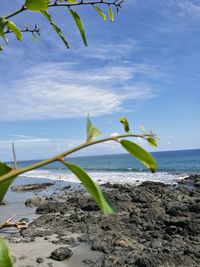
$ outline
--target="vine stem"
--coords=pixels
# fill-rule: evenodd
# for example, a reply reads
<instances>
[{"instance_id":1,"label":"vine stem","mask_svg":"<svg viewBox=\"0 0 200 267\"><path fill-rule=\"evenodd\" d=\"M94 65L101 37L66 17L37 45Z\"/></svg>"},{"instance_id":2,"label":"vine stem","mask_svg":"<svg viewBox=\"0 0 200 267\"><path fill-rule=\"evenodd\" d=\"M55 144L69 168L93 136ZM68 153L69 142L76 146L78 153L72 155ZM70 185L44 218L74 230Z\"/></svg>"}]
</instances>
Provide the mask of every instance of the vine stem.
<instances>
[{"instance_id":1,"label":"vine stem","mask_svg":"<svg viewBox=\"0 0 200 267\"><path fill-rule=\"evenodd\" d=\"M56 161L59 161L65 157L84 148L97 144L109 141L120 141L117 139L122 138L133 137L138 138L136 137L143 138L144 138L152 136L151 134L141 134L143 135L135 134L125 134L123 135L118 135L105 138L92 141L88 141L80 145L73 148L62 153L52 157L45 160L40 161L36 163L30 165L23 168L13 169L9 172L4 175L0 176L0 182L2 182L14 177L15 177L26 172L36 169Z\"/></svg>"}]
</instances>

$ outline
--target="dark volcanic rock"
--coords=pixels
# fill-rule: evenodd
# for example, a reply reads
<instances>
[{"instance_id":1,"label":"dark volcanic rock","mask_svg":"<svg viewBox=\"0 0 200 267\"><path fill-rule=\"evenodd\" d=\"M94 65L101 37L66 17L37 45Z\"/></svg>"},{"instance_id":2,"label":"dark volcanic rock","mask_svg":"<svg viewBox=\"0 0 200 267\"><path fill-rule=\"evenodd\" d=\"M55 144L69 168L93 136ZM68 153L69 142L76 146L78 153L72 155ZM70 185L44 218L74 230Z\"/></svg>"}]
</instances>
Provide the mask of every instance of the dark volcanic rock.
<instances>
[{"instance_id":1,"label":"dark volcanic rock","mask_svg":"<svg viewBox=\"0 0 200 267\"><path fill-rule=\"evenodd\" d=\"M41 263L44 262L44 258L42 257L37 257L36 260L37 263Z\"/></svg>"},{"instance_id":2,"label":"dark volcanic rock","mask_svg":"<svg viewBox=\"0 0 200 267\"><path fill-rule=\"evenodd\" d=\"M29 224L28 228L20 232L24 240L28 241L33 240L38 236L46 238L51 235L56 236L56 240L50 242L74 247L79 245L79 242L85 242L90 246L92 250L101 252L102 255L97 262L88 262L88 267L128 267L132 266L141 267L196 267L200 266L200 191L198 187L194 185L192 189L184 185L173 187L161 183L145 182L138 187L129 185L114 185L108 184L107 193L110 198L118 210L118 213L109 216L102 214L89 195L82 190L67 194L63 192L59 195L38 201L37 208L37 213L43 214L33 222ZM73 253L65 247L62 247L52 252L51 257L57 260L63 260ZM200 176L191 176L189 181L197 182ZM77 238L69 238L67 233L74 233Z\"/></svg>"},{"instance_id":3,"label":"dark volcanic rock","mask_svg":"<svg viewBox=\"0 0 200 267\"><path fill-rule=\"evenodd\" d=\"M46 189L46 188L54 185L54 183L38 183L36 184L30 184L22 185L12 186L10 190L14 192L21 192L25 191L23 192L27 191L40 190Z\"/></svg>"},{"instance_id":4,"label":"dark volcanic rock","mask_svg":"<svg viewBox=\"0 0 200 267\"><path fill-rule=\"evenodd\" d=\"M25 205L28 207L32 207L40 205L44 200L43 198L39 197L35 197L28 199L25 201Z\"/></svg>"},{"instance_id":5,"label":"dark volcanic rock","mask_svg":"<svg viewBox=\"0 0 200 267\"><path fill-rule=\"evenodd\" d=\"M63 261L68 258L72 256L73 254L72 250L71 250L66 247L61 247L55 250L51 253L50 258L57 261Z\"/></svg>"},{"instance_id":6,"label":"dark volcanic rock","mask_svg":"<svg viewBox=\"0 0 200 267\"><path fill-rule=\"evenodd\" d=\"M179 181L179 184L183 185L187 185L191 186L192 185L196 187L200 187L200 175L198 174L192 174L194 175L190 175L190 176L183 179Z\"/></svg>"}]
</instances>

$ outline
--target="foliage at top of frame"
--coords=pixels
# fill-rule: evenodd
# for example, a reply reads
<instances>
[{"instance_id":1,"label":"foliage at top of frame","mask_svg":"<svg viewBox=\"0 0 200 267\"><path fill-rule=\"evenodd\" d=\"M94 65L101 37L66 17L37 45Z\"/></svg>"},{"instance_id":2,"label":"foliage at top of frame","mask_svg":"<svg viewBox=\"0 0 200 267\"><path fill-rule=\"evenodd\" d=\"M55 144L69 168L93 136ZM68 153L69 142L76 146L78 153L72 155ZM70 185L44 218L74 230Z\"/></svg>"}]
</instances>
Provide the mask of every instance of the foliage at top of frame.
<instances>
[{"instance_id":1,"label":"foliage at top of frame","mask_svg":"<svg viewBox=\"0 0 200 267\"><path fill-rule=\"evenodd\" d=\"M103 5L107 6L107 10L108 16L111 22L115 21L114 20L114 13L113 8L115 8L118 14L124 0L113 0L112 2L109 0L105 0L101 1L97 0L90 0L85 2L81 0L57 0L52 2L51 0L25 0L23 6L17 11L12 13L8 16L0 17L0 36L7 46L8 40L7 34L12 33L16 36L17 40L23 40L23 32L28 32L32 34L34 42L36 41L38 36L40 36L40 29L36 24L32 29L25 23L25 28L21 29L12 21L11 22L10 18L16 16L25 11L38 12L47 19L50 25L67 48L71 48L68 41L62 32L61 27L56 24L52 19L51 15L49 12L49 8L56 7L67 8L75 23L85 46L88 46L87 40L82 20L77 12L74 8L83 5L88 5L92 6L97 13L105 20L108 18L99 6ZM0 51L3 51L3 46L0 42Z\"/></svg>"}]
</instances>

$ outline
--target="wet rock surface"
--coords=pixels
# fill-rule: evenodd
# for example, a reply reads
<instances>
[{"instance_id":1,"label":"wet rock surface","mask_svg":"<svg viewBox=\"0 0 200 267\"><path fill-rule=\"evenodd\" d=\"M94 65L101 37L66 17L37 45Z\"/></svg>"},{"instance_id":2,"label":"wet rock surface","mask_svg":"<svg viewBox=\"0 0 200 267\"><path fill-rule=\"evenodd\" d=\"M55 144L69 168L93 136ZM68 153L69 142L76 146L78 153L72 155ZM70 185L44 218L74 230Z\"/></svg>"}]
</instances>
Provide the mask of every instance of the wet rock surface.
<instances>
[{"instance_id":1,"label":"wet rock surface","mask_svg":"<svg viewBox=\"0 0 200 267\"><path fill-rule=\"evenodd\" d=\"M86 257L85 264L91 267L126 267L130 266L143 267L195 267L200 266L200 187L195 186L198 177L191 176L178 186L174 188L163 183L145 182L139 186L121 185L112 185L108 184L103 186L109 197L118 209L118 213L110 216L102 214L90 196L83 189L69 194L64 191L52 199L48 198L37 204L37 213L42 215L31 223L27 229L9 236L10 242L20 235L21 240L17 242L33 242L36 237L41 237L47 240L51 236L55 234L56 238L53 243L63 246L56 251L52 249L51 259L60 260L65 259L63 254L67 257L64 252L68 251L68 258L73 249L83 243L89 244L92 251L99 251L104 255L95 262ZM78 238L69 238L69 234L79 234Z\"/></svg>"},{"instance_id":2,"label":"wet rock surface","mask_svg":"<svg viewBox=\"0 0 200 267\"><path fill-rule=\"evenodd\" d=\"M72 256L73 254L72 250L68 249L70 248L65 247L62 247L58 248L51 253L50 258L57 261L62 261Z\"/></svg>"},{"instance_id":3,"label":"wet rock surface","mask_svg":"<svg viewBox=\"0 0 200 267\"><path fill-rule=\"evenodd\" d=\"M37 190L41 190L46 189L46 188L54 185L54 183L38 183L34 184L28 184L22 185L12 186L10 189L11 191L16 192L23 192Z\"/></svg>"}]
</instances>

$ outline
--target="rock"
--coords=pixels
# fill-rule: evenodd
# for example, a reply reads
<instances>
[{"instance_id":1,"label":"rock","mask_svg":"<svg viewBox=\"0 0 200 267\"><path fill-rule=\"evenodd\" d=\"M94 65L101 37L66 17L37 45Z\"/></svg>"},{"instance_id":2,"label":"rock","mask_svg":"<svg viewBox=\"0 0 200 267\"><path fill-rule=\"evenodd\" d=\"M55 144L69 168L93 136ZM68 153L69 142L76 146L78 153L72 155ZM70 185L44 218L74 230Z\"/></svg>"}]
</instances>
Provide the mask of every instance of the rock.
<instances>
[{"instance_id":1,"label":"rock","mask_svg":"<svg viewBox=\"0 0 200 267\"><path fill-rule=\"evenodd\" d=\"M29 219L27 218L23 218L18 221L20 222L24 222L28 223L29 221Z\"/></svg>"},{"instance_id":2,"label":"rock","mask_svg":"<svg viewBox=\"0 0 200 267\"><path fill-rule=\"evenodd\" d=\"M141 187L150 188L155 189L157 187L167 187L167 185L161 182L146 181L144 182L143 182L138 186Z\"/></svg>"},{"instance_id":3,"label":"rock","mask_svg":"<svg viewBox=\"0 0 200 267\"><path fill-rule=\"evenodd\" d=\"M200 234L200 223L198 223L195 221L189 221L185 229L188 233L190 236L195 236Z\"/></svg>"},{"instance_id":4,"label":"rock","mask_svg":"<svg viewBox=\"0 0 200 267\"><path fill-rule=\"evenodd\" d=\"M154 248L162 248L162 241L159 239L157 239L151 242L151 247Z\"/></svg>"},{"instance_id":5,"label":"rock","mask_svg":"<svg viewBox=\"0 0 200 267\"><path fill-rule=\"evenodd\" d=\"M148 267L152 266L151 263L147 257L141 257L137 259L135 263L136 266L139 267Z\"/></svg>"},{"instance_id":6,"label":"rock","mask_svg":"<svg viewBox=\"0 0 200 267\"><path fill-rule=\"evenodd\" d=\"M57 261L63 261L68 258L72 256L73 254L72 250L66 247L61 247L59 248L58 248L51 253L50 258Z\"/></svg>"},{"instance_id":7,"label":"rock","mask_svg":"<svg viewBox=\"0 0 200 267\"><path fill-rule=\"evenodd\" d=\"M86 264L84 265L89 265L93 263L93 260L87 258L82 261L82 263Z\"/></svg>"},{"instance_id":8,"label":"rock","mask_svg":"<svg viewBox=\"0 0 200 267\"><path fill-rule=\"evenodd\" d=\"M25 205L29 207L32 207L40 205L44 200L43 198L39 197L35 197L28 199L25 201Z\"/></svg>"},{"instance_id":9,"label":"rock","mask_svg":"<svg viewBox=\"0 0 200 267\"><path fill-rule=\"evenodd\" d=\"M106 242L100 242L99 240L95 240L92 245L91 248L91 250L98 251L108 254L110 253L110 251L108 247Z\"/></svg>"},{"instance_id":10,"label":"rock","mask_svg":"<svg viewBox=\"0 0 200 267\"><path fill-rule=\"evenodd\" d=\"M68 186L63 187L63 190L67 190L71 188L71 185L66 185Z\"/></svg>"},{"instance_id":11,"label":"rock","mask_svg":"<svg viewBox=\"0 0 200 267\"><path fill-rule=\"evenodd\" d=\"M195 187L200 187L200 178L197 178L199 179L195 181L194 184Z\"/></svg>"},{"instance_id":12,"label":"rock","mask_svg":"<svg viewBox=\"0 0 200 267\"><path fill-rule=\"evenodd\" d=\"M41 202L40 205L39 204L36 210L36 214L45 214L57 212L62 208L61 203L55 201L51 201L51 200L49 201Z\"/></svg>"},{"instance_id":13,"label":"rock","mask_svg":"<svg viewBox=\"0 0 200 267\"><path fill-rule=\"evenodd\" d=\"M114 246L118 246L123 248L127 248L141 250L141 252L144 248L144 245L140 244L135 240L124 236L122 236L118 238L114 241Z\"/></svg>"},{"instance_id":14,"label":"rock","mask_svg":"<svg viewBox=\"0 0 200 267\"><path fill-rule=\"evenodd\" d=\"M11 256L12 263L16 263L17 259L17 257L12 255Z\"/></svg>"},{"instance_id":15,"label":"rock","mask_svg":"<svg viewBox=\"0 0 200 267\"><path fill-rule=\"evenodd\" d=\"M9 241L12 242L29 242L38 237L42 237L49 240L49 245L56 246L51 243L63 246L62 249L67 250L66 245L70 248L76 246L81 242L91 245L91 250L98 251L100 256L98 261L91 262L86 260L85 263L94 267L109 267L113 266L120 267L130 266L143 267L177 267L200 266L200 189L192 185L192 191L185 185L181 184L174 187L160 183L148 182L138 186L114 184L114 185L108 184L107 188L104 184L104 189L118 210L117 214L110 216L106 215L99 211L98 207L85 190L78 190L68 194L61 194L49 196L45 199L39 200L37 212L42 214L34 222L30 223L27 229L19 233L21 239L16 241L13 234ZM58 252L52 252L52 255L56 254L55 258L62 258L62 252L60 257ZM199 178L195 175L190 182L197 182ZM56 260L52 266L57 266ZM38 265L35 261L34 267Z\"/></svg>"},{"instance_id":16,"label":"rock","mask_svg":"<svg viewBox=\"0 0 200 267\"><path fill-rule=\"evenodd\" d=\"M166 234L163 236L163 239L168 241L171 242L172 241L172 237L170 235Z\"/></svg>"},{"instance_id":17,"label":"rock","mask_svg":"<svg viewBox=\"0 0 200 267\"><path fill-rule=\"evenodd\" d=\"M13 186L9 189L14 192L23 192L27 191L40 190L46 189L47 187L52 186L55 184L53 183L38 183L36 184L31 184L21 185Z\"/></svg>"},{"instance_id":18,"label":"rock","mask_svg":"<svg viewBox=\"0 0 200 267\"><path fill-rule=\"evenodd\" d=\"M150 219L158 219L158 218L163 216L165 214L165 210L164 207L161 206L160 203L156 202L152 202L149 206L148 204L148 210L146 212L146 216Z\"/></svg>"},{"instance_id":19,"label":"rock","mask_svg":"<svg viewBox=\"0 0 200 267\"><path fill-rule=\"evenodd\" d=\"M19 258L19 260L23 260L26 259L26 255L21 255Z\"/></svg>"},{"instance_id":20,"label":"rock","mask_svg":"<svg viewBox=\"0 0 200 267\"><path fill-rule=\"evenodd\" d=\"M87 211L95 211L99 210L99 208L94 201L90 200L85 203L82 203L80 207L82 209L80 210Z\"/></svg>"},{"instance_id":21,"label":"rock","mask_svg":"<svg viewBox=\"0 0 200 267\"><path fill-rule=\"evenodd\" d=\"M179 181L178 183L182 185L189 185L187 186L194 185L196 187L200 187L200 175L198 174L193 174Z\"/></svg>"},{"instance_id":22,"label":"rock","mask_svg":"<svg viewBox=\"0 0 200 267\"><path fill-rule=\"evenodd\" d=\"M41 263L44 262L44 258L42 257L37 257L36 260L37 263Z\"/></svg>"},{"instance_id":23,"label":"rock","mask_svg":"<svg viewBox=\"0 0 200 267\"><path fill-rule=\"evenodd\" d=\"M200 213L200 203L193 203L195 204L191 204L188 206L188 210L195 213Z\"/></svg>"}]
</instances>

